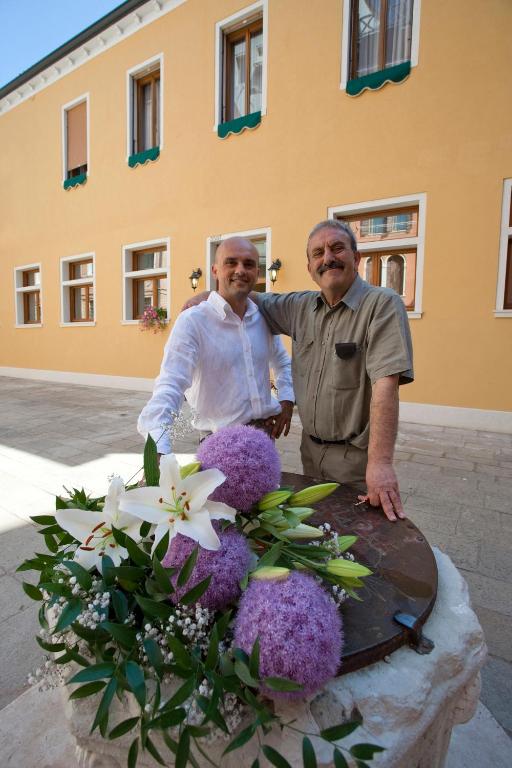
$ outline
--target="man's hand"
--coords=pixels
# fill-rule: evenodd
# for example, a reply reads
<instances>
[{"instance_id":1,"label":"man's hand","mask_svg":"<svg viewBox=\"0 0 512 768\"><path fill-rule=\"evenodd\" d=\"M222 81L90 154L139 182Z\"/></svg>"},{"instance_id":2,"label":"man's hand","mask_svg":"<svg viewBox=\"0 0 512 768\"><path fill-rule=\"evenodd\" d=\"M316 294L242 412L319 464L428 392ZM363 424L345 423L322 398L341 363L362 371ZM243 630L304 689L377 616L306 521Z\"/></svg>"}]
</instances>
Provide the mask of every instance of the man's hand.
<instances>
[{"instance_id":1,"label":"man's hand","mask_svg":"<svg viewBox=\"0 0 512 768\"><path fill-rule=\"evenodd\" d=\"M210 291L204 291L188 298L182 307L180 311L183 311L199 304L207 300L210 294Z\"/></svg>"},{"instance_id":2,"label":"man's hand","mask_svg":"<svg viewBox=\"0 0 512 768\"><path fill-rule=\"evenodd\" d=\"M290 401L284 400L280 401L281 409L281 413L267 419L268 429L270 436L275 439L278 439L284 430L284 434L286 437L289 433L293 411L294 403Z\"/></svg>"},{"instance_id":3,"label":"man's hand","mask_svg":"<svg viewBox=\"0 0 512 768\"><path fill-rule=\"evenodd\" d=\"M381 505L387 518L391 521L396 521L397 518L405 518L399 490L397 478L392 464L388 463L369 463L367 467L366 476L366 480L368 492L366 496L359 496L360 500L369 502L371 506L377 507Z\"/></svg>"}]
</instances>

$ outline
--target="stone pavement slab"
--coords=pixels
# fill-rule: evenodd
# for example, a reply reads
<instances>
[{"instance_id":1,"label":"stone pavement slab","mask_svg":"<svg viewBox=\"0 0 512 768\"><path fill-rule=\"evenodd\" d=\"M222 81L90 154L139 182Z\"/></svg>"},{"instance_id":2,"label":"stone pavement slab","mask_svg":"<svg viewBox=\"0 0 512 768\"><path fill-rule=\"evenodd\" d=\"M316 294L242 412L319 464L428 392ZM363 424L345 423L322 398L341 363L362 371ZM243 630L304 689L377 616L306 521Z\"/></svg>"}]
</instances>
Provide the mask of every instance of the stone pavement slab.
<instances>
[{"instance_id":1,"label":"stone pavement slab","mask_svg":"<svg viewBox=\"0 0 512 768\"><path fill-rule=\"evenodd\" d=\"M491 655L488 667L484 668L482 699L505 729L511 729L511 699L504 701L502 691L512 690L512 543L512 435L400 423L395 462L407 513L423 531L430 542L449 554L469 584L474 608L483 627ZM52 494L59 493L64 485L84 486L93 493L105 493L108 475L119 473L126 480L140 468L143 442L136 432L136 417L148 398L148 393L48 383L1 377L0 386L0 575L10 587L24 574L14 574L15 566L32 552L39 535L27 523L29 516L53 508ZM9 667L10 678L0 708L26 688L25 677L34 667L34 644L27 611L20 597L20 610L8 618L0 614L0 621L19 622L2 632L1 643L14 633L16 651L0 661L0 676ZM299 445L301 427L295 415L289 437L278 440L284 471L301 472ZM174 444L177 452L195 452L199 436L192 430Z\"/></svg>"}]
</instances>

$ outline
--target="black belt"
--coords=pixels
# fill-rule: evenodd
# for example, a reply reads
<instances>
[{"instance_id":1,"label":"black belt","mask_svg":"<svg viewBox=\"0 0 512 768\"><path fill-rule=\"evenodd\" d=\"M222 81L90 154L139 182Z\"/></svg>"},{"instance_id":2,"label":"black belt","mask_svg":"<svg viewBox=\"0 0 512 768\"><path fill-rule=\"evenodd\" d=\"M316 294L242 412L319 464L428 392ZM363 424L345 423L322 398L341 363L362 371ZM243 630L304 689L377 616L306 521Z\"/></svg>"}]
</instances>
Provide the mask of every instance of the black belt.
<instances>
[{"instance_id":1,"label":"black belt","mask_svg":"<svg viewBox=\"0 0 512 768\"><path fill-rule=\"evenodd\" d=\"M312 435L309 435L310 439L315 443L321 445L342 445L350 443L348 440L324 440Z\"/></svg>"}]
</instances>

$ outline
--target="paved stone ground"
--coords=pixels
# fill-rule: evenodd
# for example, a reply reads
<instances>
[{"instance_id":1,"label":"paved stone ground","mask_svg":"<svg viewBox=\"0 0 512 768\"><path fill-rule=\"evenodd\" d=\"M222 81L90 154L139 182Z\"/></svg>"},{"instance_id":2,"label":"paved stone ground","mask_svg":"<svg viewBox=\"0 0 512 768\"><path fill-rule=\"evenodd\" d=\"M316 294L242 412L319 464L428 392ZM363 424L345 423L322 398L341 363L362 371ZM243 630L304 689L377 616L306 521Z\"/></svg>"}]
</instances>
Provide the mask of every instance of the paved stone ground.
<instances>
[{"instance_id":1,"label":"paved stone ground","mask_svg":"<svg viewBox=\"0 0 512 768\"><path fill-rule=\"evenodd\" d=\"M52 495L60 491L63 485L85 487L93 493L104 493L108 475L116 472L126 480L140 468L143 442L134 429L137 415L148 397L148 393L64 385L1 377L0 382L0 574L0 710L26 689L26 675L40 663L41 653L33 638L38 628L33 604L19 588L24 574L15 573L16 565L40 547L40 538L34 528L27 524L29 516L54 508ZM490 654L483 673L482 701L502 726L512 736L512 599L512 437L508 435L401 423L396 459L407 514L432 543L448 553L468 581L473 604L485 631ZM285 471L301 471L298 448L300 425L295 417L289 437L278 442ZM176 442L176 452L194 452L198 437L192 431Z\"/></svg>"}]
</instances>

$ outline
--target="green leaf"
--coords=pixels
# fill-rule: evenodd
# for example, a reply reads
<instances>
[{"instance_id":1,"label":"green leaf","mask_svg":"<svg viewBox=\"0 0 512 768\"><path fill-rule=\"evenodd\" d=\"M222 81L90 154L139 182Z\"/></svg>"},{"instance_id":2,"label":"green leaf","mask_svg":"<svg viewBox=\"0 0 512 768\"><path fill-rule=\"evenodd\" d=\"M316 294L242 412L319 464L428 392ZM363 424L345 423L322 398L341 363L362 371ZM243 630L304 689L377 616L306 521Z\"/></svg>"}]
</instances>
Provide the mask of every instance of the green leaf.
<instances>
[{"instance_id":1,"label":"green leaf","mask_svg":"<svg viewBox=\"0 0 512 768\"><path fill-rule=\"evenodd\" d=\"M188 760L190 749L190 735L187 728L185 728L182 733L180 737L175 761L175 768L185 768Z\"/></svg>"},{"instance_id":2,"label":"green leaf","mask_svg":"<svg viewBox=\"0 0 512 768\"><path fill-rule=\"evenodd\" d=\"M163 593L168 595L174 591L174 588L171 582L171 577L176 571L176 569L166 569L157 558L153 555L152 566L155 579Z\"/></svg>"},{"instance_id":3,"label":"green leaf","mask_svg":"<svg viewBox=\"0 0 512 768\"><path fill-rule=\"evenodd\" d=\"M252 677L258 680L259 676L259 668L260 648L259 637L257 637L253 645L249 661L249 669Z\"/></svg>"},{"instance_id":4,"label":"green leaf","mask_svg":"<svg viewBox=\"0 0 512 768\"><path fill-rule=\"evenodd\" d=\"M333 755L334 763L335 768L350 768L343 754L335 747Z\"/></svg>"},{"instance_id":5,"label":"green leaf","mask_svg":"<svg viewBox=\"0 0 512 768\"><path fill-rule=\"evenodd\" d=\"M290 764L278 751L267 745L263 745L262 750L265 756L270 763L278 768L293 768Z\"/></svg>"},{"instance_id":6,"label":"green leaf","mask_svg":"<svg viewBox=\"0 0 512 768\"><path fill-rule=\"evenodd\" d=\"M181 569L177 579L177 586L180 587L184 586L188 581L191 575L197 560L198 555L199 551L199 547L197 544L187 558L184 564Z\"/></svg>"},{"instance_id":7,"label":"green leaf","mask_svg":"<svg viewBox=\"0 0 512 768\"><path fill-rule=\"evenodd\" d=\"M302 685L297 683L296 682L286 678L276 677L267 677L263 679L264 685L270 689L277 691L296 691L302 689Z\"/></svg>"},{"instance_id":8,"label":"green leaf","mask_svg":"<svg viewBox=\"0 0 512 768\"><path fill-rule=\"evenodd\" d=\"M166 642L171 652L173 653L175 662L187 669L192 669L192 661L189 653L181 641L173 635L166 635Z\"/></svg>"},{"instance_id":9,"label":"green leaf","mask_svg":"<svg viewBox=\"0 0 512 768\"><path fill-rule=\"evenodd\" d=\"M46 545L49 551L53 553L57 553L59 549L59 547L54 537L50 534L45 534L44 537Z\"/></svg>"},{"instance_id":10,"label":"green leaf","mask_svg":"<svg viewBox=\"0 0 512 768\"><path fill-rule=\"evenodd\" d=\"M98 692L103 689L107 684L103 681L94 681L86 684L76 689L70 694L69 699L75 699L84 698L94 694Z\"/></svg>"},{"instance_id":11,"label":"green leaf","mask_svg":"<svg viewBox=\"0 0 512 768\"><path fill-rule=\"evenodd\" d=\"M117 689L117 678L112 677L106 687L101 700L93 723L91 727L91 734L97 726L99 726L103 736L104 727L102 730L101 726L102 722L106 725L108 722L108 716L110 705Z\"/></svg>"},{"instance_id":12,"label":"green leaf","mask_svg":"<svg viewBox=\"0 0 512 768\"><path fill-rule=\"evenodd\" d=\"M130 688L142 709L144 708L146 701L146 688L143 669L135 662L130 660L125 663L125 676Z\"/></svg>"},{"instance_id":13,"label":"green leaf","mask_svg":"<svg viewBox=\"0 0 512 768\"><path fill-rule=\"evenodd\" d=\"M144 521L141 525L139 530L141 538L144 539L147 537L151 529L151 525L148 521Z\"/></svg>"},{"instance_id":14,"label":"green leaf","mask_svg":"<svg viewBox=\"0 0 512 768\"><path fill-rule=\"evenodd\" d=\"M149 567L151 564L151 559L135 542L135 541L128 536L125 536L125 546L128 552L131 559L137 565L144 567Z\"/></svg>"},{"instance_id":15,"label":"green leaf","mask_svg":"<svg viewBox=\"0 0 512 768\"><path fill-rule=\"evenodd\" d=\"M247 666L249 665L249 656L243 649L239 648L235 648L233 652L233 654L234 658L242 662Z\"/></svg>"},{"instance_id":16,"label":"green leaf","mask_svg":"<svg viewBox=\"0 0 512 768\"><path fill-rule=\"evenodd\" d=\"M172 709L164 712L149 723L152 728L159 728L164 729L171 728L181 723L186 718L187 714L185 709L180 707L181 708Z\"/></svg>"},{"instance_id":17,"label":"green leaf","mask_svg":"<svg viewBox=\"0 0 512 768\"><path fill-rule=\"evenodd\" d=\"M100 624L100 627L106 630L120 643L124 646L130 649L135 645L136 641L137 629L132 627L127 627L126 625L118 624L111 622L105 621Z\"/></svg>"},{"instance_id":18,"label":"green leaf","mask_svg":"<svg viewBox=\"0 0 512 768\"><path fill-rule=\"evenodd\" d=\"M232 612L233 611L229 610L220 617L217 621L215 625L217 629L217 633L218 635L219 641L223 639L229 625L231 618Z\"/></svg>"},{"instance_id":19,"label":"green leaf","mask_svg":"<svg viewBox=\"0 0 512 768\"><path fill-rule=\"evenodd\" d=\"M55 653L60 652L66 649L66 643L56 643L54 644L43 641L39 636L36 636L36 641L42 649L46 651Z\"/></svg>"},{"instance_id":20,"label":"green leaf","mask_svg":"<svg viewBox=\"0 0 512 768\"><path fill-rule=\"evenodd\" d=\"M133 717L125 720L121 722L110 731L108 738L111 740L118 738L133 729L138 723L140 719L139 717Z\"/></svg>"},{"instance_id":21,"label":"green leaf","mask_svg":"<svg viewBox=\"0 0 512 768\"><path fill-rule=\"evenodd\" d=\"M209 645L207 654L205 662L205 668L209 670L214 669L216 665L219 658L219 641L217 625L215 625L211 633Z\"/></svg>"},{"instance_id":22,"label":"green leaf","mask_svg":"<svg viewBox=\"0 0 512 768\"><path fill-rule=\"evenodd\" d=\"M236 750L246 744L254 735L256 731L257 724L253 723L241 731L230 743L226 748L222 754L225 755L232 751Z\"/></svg>"},{"instance_id":23,"label":"green leaf","mask_svg":"<svg viewBox=\"0 0 512 768\"><path fill-rule=\"evenodd\" d=\"M238 660L236 660L234 665L235 673L239 679L247 685L251 687L258 687L259 681L253 678L250 673L248 666L242 662Z\"/></svg>"},{"instance_id":24,"label":"green leaf","mask_svg":"<svg viewBox=\"0 0 512 768\"><path fill-rule=\"evenodd\" d=\"M163 657L158 643L153 638L146 638L143 643L144 649L151 665L155 670L159 678L162 678L164 663Z\"/></svg>"},{"instance_id":25,"label":"green leaf","mask_svg":"<svg viewBox=\"0 0 512 768\"><path fill-rule=\"evenodd\" d=\"M212 577L211 573L209 576L204 579L182 596L179 601L182 604L187 605L196 603L208 588Z\"/></svg>"},{"instance_id":26,"label":"green leaf","mask_svg":"<svg viewBox=\"0 0 512 768\"><path fill-rule=\"evenodd\" d=\"M113 572L115 568L114 564L112 560L108 555L104 554L102 558L102 573L104 582L108 586L112 586L115 581L115 575Z\"/></svg>"},{"instance_id":27,"label":"green leaf","mask_svg":"<svg viewBox=\"0 0 512 768\"><path fill-rule=\"evenodd\" d=\"M53 525L57 522L55 516L49 515L37 515L33 516L29 516L31 520L40 525Z\"/></svg>"},{"instance_id":28,"label":"green leaf","mask_svg":"<svg viewBox=\"0 0 512 768\"><path fill-rule=\"evenodd\" d=\"M191 676L171 697L164 705L161 709L165 710L172 709L182 704L191 696L195 689L195 677Z\"/></svg>"},{"instance_id":29,"label":"green leaf","mask_svg":"<svg viewBox=\"0 0 512 768\"><path fill-rule=\"evenodd\" d=\"M354 721L330 727L321 731L319 736L328 741L337 741L342 739L349 735L359 727L360 723L361 722Z\"/></svg>"},{"instance_id":30,"label":"green leaf","mask_svg":"<svg viewBox=\"0 0 512 768\"><path fill-rule=\"evenodd\" d=\"M128 753L127 768L135 768L137 760L138 754L138 738L136 738L131 745Z\"/></svg>"},{"instance_id":31,"label":"green leaf","mask_svg":"<svg viewBox=\"0 0 512 768\"><path fill-rule=\"evenodd\" d=\"M174 610L167 604L146 598L145 598L140 595L136 594L135 599L146 615L151 616L155 616L167 620Z\"/></svg>"},{"instance_id":32,"label":"green leaf","mask_svg":"<svg viewBox=\"0 0 512 768\"><path fill-rule=\"evenodd\" d=\"M258 759L255 759L252 764L251 767L252 768L260 768L260 764Z\"/></svg>"},{"instance_id":33,"label":"green leaf","mask_svg":"<svg viewBox=\"0 0 512 768\"><path fill-rule=\"evenodd\" d=\"M277 561L280 557L284 542L280 541L272 546L259 560L258 564L258 568L265 566L273 566Z\"/></svg>"},{"instance_id":34,"label":"green leaf","mask_svg":"<svg viewBox=\"0 0 512 768\"><path fill-rule=\"evenodd\" d=\"M312 743L309 738L305 736L303 739L302 747L303 763L304 768L317 768L317 761L315 751Z\"/></svg>"},{"instance_id":35,"label":"green leaf","mask_svg":"<svg viewBox=\"0 0 512 768\"><path fill-rule=\"evenodd\" d=\"M372 759L375 753L383 752L385 748L367 743L361 743L355 745L350 748L350 753L353 757L358 758L364 760L368 759Z\"/></svg>"},{"instance_id":36,"label":"green leaf","mask_svg":"<svg viewBox=\"0 0 512 768\"><path fill-rule=\"evenodd\" d=\"M128 603L127 599L125 595L122 591L118 590L111 590L111 599L114 610L117 618L121 623L124 622L128 615Z\"/></svg>"},{"instance_id":37,"label":"green leaf","mask_svg":"<svg viewBox=\"0 0 512 768\"><path fill-rule=\"evenodd\" d=\"M32 600L39 601L43 600L43 595L41 591L34 585L29 583L23 582L22 587L24 591Z\"/></svg>"},{"instance_id":38,"label":"green leaf","mask_svg":"<svg viewBox=\"0 0 512 768\"><path fill-rule=\"evenodd\" d=\"M161 765L165 766L166 764L159 753L156 747L148 736L146 742L146 748L147 750L155 760L157 762Z\"/></svg>"},{"instance_id":39,"label":"green leaf","mask_svg":"<svg viewBox=\"0 0 512 768\"><path fill-rule=\"evenodd\" d=\"M156 556L158 560L162 561L168 550L169 546L169 531L167 531L162 538L155 549L154 556Z\"/></svg>"},{"instance_id":40,"label":"green leaf","mask_svg":"<svg viewBox=\"0 0 512 768\"><path fill-rule=\"evenodd\" d=\"M337 546L340 552L343 553L351 547L357 542L358 538L357 536L349 535L343 536L337 536Z\"/></svg>"},{"instance_id":41,"label":"green leaf","mask_svg":"<svg viewBox=\"0 0 512 768\"><path fill-rule=\"evenodd\" d=\"M77 600L70 600L64 608L60 615L54 630L53 633L58 633L72 624L82 611L82 604L80 600L76 599Z\"/></svg>"},{"instance_id":42,"label":"green leaf","mask_svg":"<svg viewBox=\"0 0 512 768\"><path fill-rule=\"evenodd\" d=\"M75 674L68 682L67 684L89 682L109 678L111 678L115 671L116 665L111 662L102 662L94 665L91 665Z\"/></svg>"},{"instance_id":43,"label":"green leaf","mask_svg":"<svg viewBox=\"0 0 512 768\"><path fill-rule=\"evenodd\" d=\"M78 563L74 561L69 561L67 560L62 563L72 574L76 579L78 583L82 588L86 590L90 590L92 583L92 578L89 572Z\"/></svg>"},{"instance_id":44,"label":"green leaf","mask_svg":"<svg viewBox=\"0 0 512 768\"><path fill-rule=\"evenodd\" d=\"M148 435L145 445L144 452L144 473L146 485L150 487L159 485L160 473L157 452L157 446L151 435Z\"/></svg>"},{"instance_id":45,"label":"green leaf","mask_svg":"<svg viewBox=\"0 0 512 768\"><path fill-rule=\"evenodd\" d=\"M141 581L146 575L144 569L136 566L117 566L119 567L114 567L109 571L119 579L135 582L136 583Z\"/></svg>"}]
</instances>

